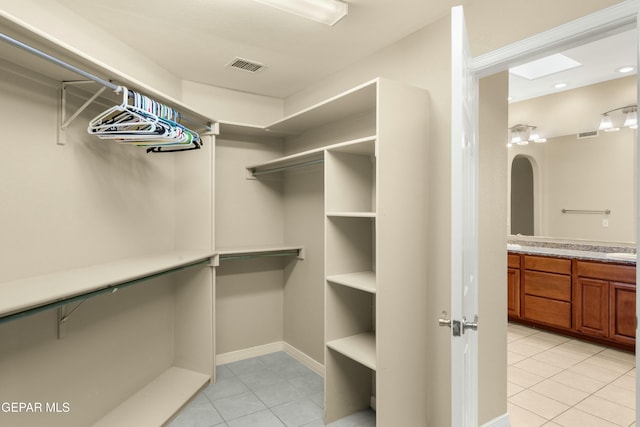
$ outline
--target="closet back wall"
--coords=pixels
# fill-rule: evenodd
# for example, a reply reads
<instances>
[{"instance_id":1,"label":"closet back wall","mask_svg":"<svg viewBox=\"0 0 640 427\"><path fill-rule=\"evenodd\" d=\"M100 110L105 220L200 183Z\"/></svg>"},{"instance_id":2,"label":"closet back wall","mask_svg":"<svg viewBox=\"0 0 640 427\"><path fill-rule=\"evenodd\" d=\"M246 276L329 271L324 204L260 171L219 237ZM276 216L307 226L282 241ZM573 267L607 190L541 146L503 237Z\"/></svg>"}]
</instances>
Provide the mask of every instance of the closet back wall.
<instances>
[{"instance_id":1,"label":"closet back wall","mask_svg":"<svg viewBox=\"0 0 640 427\"><path fill-rule=\"evenodd\" d=\"M56 145L56 131L58 96L57 86L43 77L31 79L32 72L3 65L0 70L0 124L4 130L2 138L3 153L0 157L0 282L145 254L172 250L174 243L174 161L172 156L150 156L137 147L126 147L86 135L87 122L106 107L95 106L74 121L67 132L67 145ZM0 402L69 402L71 411L61 414L2 414L1 425L24 426L45 425L50 426L89 425L172 364L173 354L173 284L169 275L87 301L68 319L65 339L57 340L56 309L0 325ZM71 103L76 107L84 101L70 96Z\"/></svg>"}]
</instances>

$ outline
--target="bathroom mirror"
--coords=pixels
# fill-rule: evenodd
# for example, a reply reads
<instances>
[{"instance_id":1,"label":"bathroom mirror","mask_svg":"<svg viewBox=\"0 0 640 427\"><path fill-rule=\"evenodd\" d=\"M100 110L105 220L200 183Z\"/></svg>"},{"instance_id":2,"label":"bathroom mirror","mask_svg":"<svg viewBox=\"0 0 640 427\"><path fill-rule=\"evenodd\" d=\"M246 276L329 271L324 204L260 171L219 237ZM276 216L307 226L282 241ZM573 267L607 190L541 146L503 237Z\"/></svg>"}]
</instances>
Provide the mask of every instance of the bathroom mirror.
<instances>
[{"instance_id":1,"label":"bathroom mirror","mask_svg":"<svg viewBox=\"0 0 640 427\"><path fill-rule=\"evenodd\" d=\"M611 242L636 242L636 219L637 129L623 128L616 132L600 132L595 136L581 137L576 134L550 138L544 143L530 143L526 145L514 145L508 149L510 209L509 234L533 235L565 239L593 240Z\"/></svg>"}]
</instances>

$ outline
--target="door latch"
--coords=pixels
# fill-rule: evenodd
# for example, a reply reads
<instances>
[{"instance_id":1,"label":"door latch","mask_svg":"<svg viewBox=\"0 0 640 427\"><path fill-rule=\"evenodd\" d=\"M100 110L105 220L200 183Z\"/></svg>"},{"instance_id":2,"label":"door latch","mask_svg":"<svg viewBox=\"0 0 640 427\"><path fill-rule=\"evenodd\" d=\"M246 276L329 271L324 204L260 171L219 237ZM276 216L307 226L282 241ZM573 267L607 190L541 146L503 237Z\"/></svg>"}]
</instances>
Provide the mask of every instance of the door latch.
<instances>
[{"instance_id":1,"label":"door latch","mask_svg":"<svg viewBox=\"0 0 640 427\"><path fill-rule=\"evenodd\" d=\"M439 325L442 327L446 326L452 329L452 332L453 336L460 336L461 329L461 325L460 321L459 321L448 319L448 315L446 311L442 311L441 317L438 320Z\"/></svg>"},{"instance_id":2,"label":"door latch","mask_svg":"<svg viewBox=\"0 0 640 427\"><path fill-rule=\"evenodd\" d=\"M438 320L439 326L443 327L445 326L451 328L453 336L459 336L467 330L477 330L478 326L478 317L476 314L474 317L474 321L472 322L466 320L466 317L462 317L462 321L453 320L449 319L446 311L442 311L440 318Z\"/></svg>"}]
</instances>

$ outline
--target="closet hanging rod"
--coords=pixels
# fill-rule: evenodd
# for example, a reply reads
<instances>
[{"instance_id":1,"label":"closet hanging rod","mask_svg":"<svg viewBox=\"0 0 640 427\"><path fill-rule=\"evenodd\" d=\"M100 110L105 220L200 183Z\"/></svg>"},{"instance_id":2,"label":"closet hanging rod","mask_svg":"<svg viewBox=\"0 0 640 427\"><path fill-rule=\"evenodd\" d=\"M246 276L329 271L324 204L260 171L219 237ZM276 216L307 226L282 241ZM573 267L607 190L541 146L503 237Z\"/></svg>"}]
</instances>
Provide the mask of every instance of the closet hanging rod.
<instances>
[{"instance_id":1,"label":"closet hanging rod","mask_svg":"<svg viewBox=\"0 0 640 427\"><path fill-rule=\"evenodd\" d=\"M165 275L183 270L190 267L201 265L208 265L211 259L207 258L195 261L154 273L138 278L112 284L103 288L98 289L71 296L25 309L0 317L0 324L8 322L48 310L75 302L79 302L101 295L109 293L114 293L120 289L139 284L148 280L160 277Z\"/></svg>"},{"instance_id":2,"label":"closet hanging rod","mask_svg":"<svg viewBox=\"0 0 640 427\"><path fill-rule=\"evenodd\" d=\"M289 165L275 168L262 170L255 170L259 167L255 167L250 169L253 176L257 176L266 174L279 172L291 169L305 167L324 163L324 159L319 159L313 160L308 161Z\"/></svg>"},{"instance_id":3,"label":"closet hanging rod","mask_svg":"<svg viewBox=\"0 0 640 427\"><path fill-rule=\"evenodd\" d=\"M0 33L0 38L8 43L20 48L28 52L51 62L66 69L105 86L110 89L119 94L122 90L122 87L114 84L113 83L101 78L63 61L24 43L9 36L3 33Z\"/></svg>"},{"instance_id":4,"label":"closet hanging rod","mask_svg":"<svg viewBox=\"0 0 640 427\"><path fill-rule=\"evenodd\" d=\"M564 208L560 211L563 213L574 213L595 214L604 214L608 215L612 213L610 209L600 210L590 210L570 209L564 209Z\"/></svg>"},{"instance_id":5,"label":"closet hanging rod","mask_svg":"<svg viewBox=\"0 0 640 427\"><path fill-rule=\"evenodd\" d=\"M9 36L4 33L0 32L0 39L27 52L46 60L59 66L113 90L116 94L120 94L123 90L123 86L117 85L111 82L79 68L44 52ZM193 120L180 113L180 117L190 122L201 126L208 131L212 131L212 127L208 124L204 124Z\"/></svg>"},{"instance_id":6,"label":"closet hanging rod","mask_svg":"<svg viewBox=\"0 0 640 427\"><path fill-rule=\"evenodd\" d=\"M241 254L219 254L219 261L232 260L237 260L257 258L264 257L277 257L296 256L300 256L300 251L297 249L293 250L284 251L276 252L265 252L261 253Z\"/></svg>"}]
</instances>

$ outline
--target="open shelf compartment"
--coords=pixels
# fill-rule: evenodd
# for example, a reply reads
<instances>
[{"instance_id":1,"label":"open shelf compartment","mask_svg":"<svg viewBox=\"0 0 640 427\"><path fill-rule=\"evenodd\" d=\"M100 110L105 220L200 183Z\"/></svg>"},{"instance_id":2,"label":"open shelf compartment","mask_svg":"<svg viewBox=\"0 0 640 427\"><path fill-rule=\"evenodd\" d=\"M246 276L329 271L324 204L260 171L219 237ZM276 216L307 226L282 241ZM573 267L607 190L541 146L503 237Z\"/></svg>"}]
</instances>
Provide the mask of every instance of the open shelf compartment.
<instances>
[{"instance_id":1,"label":"open shelf compartment","mask_svg":"<svg viewBox=\"0 0 640 427\"><path fill-rule=\"evenodd\" d=\"M371 332L355 335L327 342L327 347L342 354L355 361L375 371L376 369L376 347L375 334Z\"/></svg>"}]
</instances>

